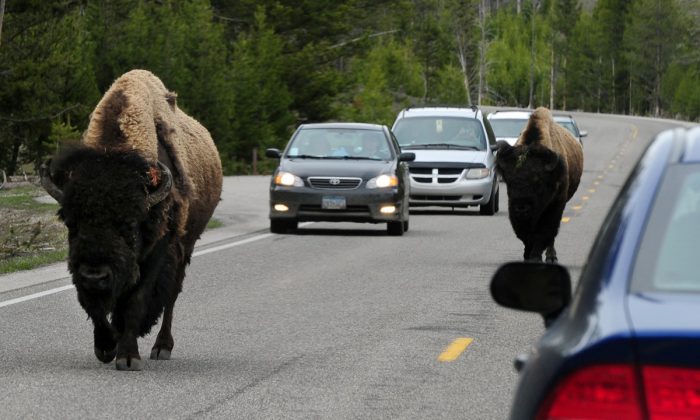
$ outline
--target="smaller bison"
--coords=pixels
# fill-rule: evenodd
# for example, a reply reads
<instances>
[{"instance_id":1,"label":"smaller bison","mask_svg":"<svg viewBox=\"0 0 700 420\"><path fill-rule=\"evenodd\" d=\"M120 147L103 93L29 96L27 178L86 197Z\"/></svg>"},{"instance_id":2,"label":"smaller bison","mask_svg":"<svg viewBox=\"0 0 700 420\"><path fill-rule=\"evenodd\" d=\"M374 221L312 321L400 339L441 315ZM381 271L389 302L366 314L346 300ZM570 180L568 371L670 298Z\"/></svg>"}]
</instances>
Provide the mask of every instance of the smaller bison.
<instances>
[{"instance_id":1,"label":"smaller bison","mask_svg":"<svg viewBox=\"0 0 700 420\"><path fill-rule=\"evenodd\" d=\"M583 170L583 151L581 145L566 129L555 123L548 108L539 107L533 112L525 129L513 147L501 140L497 147L496 166L507 186L509 219L516 235L524 244L524 260L542 261L542 254L546 249L546 262L557 262L557 256L554 244L559 228L565 205L577 190Z\"/></svg>"},{"instance_id":2,"label":"smaller bison","mask_svg":"<svg viewBox=\"0 0 700 420\"><path fill-rule=\"evenodd\" d=\"M132 70L115 81L95 109L79 147L65 151L42 166L42 185L60 204L59 216L68 228L69 255L68 264L80 303L94 324L94 353L101 362L108 363L115 359L118 370L142 370L142 364L136 339L148 333L163 314L162 326L150 354L151 359L169 359L174 345L171 329L174 308L194 247L220 199L222 180L221 162L214 143L207 130L177 107L174 93L168 91L156 76L146 70Z\"/></svg>"}]
</instances>

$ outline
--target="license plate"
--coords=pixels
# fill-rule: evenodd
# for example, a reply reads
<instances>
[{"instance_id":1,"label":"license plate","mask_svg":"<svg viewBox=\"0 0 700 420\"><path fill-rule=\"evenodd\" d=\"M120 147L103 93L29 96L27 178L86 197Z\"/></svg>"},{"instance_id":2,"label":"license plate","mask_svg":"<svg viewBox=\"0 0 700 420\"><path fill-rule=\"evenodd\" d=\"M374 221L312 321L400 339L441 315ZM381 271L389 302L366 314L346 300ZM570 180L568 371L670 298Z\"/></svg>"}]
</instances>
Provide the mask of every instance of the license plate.
<instances>
[{"instance_id":1,"label":"license plate","mask_svg":"<svg viewBox=\"0 0 700 420\"><path fill-rule=\"evenodd\" d=\"M342 209L346 209L346 202L345 197L339 196L327 196L322 198L322 209L335 210Z\"/></svg>"}]
</instances>

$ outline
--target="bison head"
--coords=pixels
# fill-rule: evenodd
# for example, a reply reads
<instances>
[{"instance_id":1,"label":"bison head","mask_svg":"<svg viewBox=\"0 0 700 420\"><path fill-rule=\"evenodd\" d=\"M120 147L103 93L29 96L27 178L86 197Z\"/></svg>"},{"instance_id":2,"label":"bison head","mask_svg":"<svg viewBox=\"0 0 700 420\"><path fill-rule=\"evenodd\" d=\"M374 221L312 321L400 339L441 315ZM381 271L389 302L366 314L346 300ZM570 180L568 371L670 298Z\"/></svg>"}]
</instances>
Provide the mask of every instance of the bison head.
<instances>
[{"instance_id":1,"label":"bison head","mask_svg":"<svg viewBox=\"0 0 700 420\"><path fill-rule=\"evenodd\" d=\"M164 215L163 209L167 204L172 181L169 170L161 164L154 166L134 152L111 152L105 153L89 148L79 148L67 152L42 167L42 185L60 204L59 216L68 228L69 240L69 259L68 266L78 290L97 295L114 296L138 281L140 256L145 248L153 246L154 237L158 238L158 229L162 230ZM154 209L159 206L161 211Z\"/></svg>"},{"instance_id":2,"label":"bison head","mask_svg":"<svg viewBox=\"0 0 700 420\"><path fill-rule=\"evenodd\" d=\"M566 192L566 170L564 161L559 155L544 146L536 145L529 146L525 145L511 146L505 142L499 141L496 159L496 166L507 186L509 213L509 217L513 220L524 223L529 223L538 219L541 214L557 197Z\"/></svg>"}]
</instances>

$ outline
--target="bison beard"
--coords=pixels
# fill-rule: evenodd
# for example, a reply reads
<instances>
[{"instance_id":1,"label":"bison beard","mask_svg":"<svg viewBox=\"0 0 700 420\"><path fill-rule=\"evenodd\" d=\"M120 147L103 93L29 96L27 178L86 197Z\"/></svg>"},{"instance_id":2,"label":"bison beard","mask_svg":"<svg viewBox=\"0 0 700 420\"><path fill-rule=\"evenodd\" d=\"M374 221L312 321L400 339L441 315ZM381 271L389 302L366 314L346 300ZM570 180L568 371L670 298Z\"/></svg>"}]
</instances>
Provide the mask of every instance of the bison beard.
<instances>
[{"instance_id":1,"label":"bison beard","mask_svg":"<svg viewBox=\"0 0 700 420\"><path fill-rule=\"evenodd\" d=\"M181 290L186 256L183 248L173 239L177 228L172 215L178 212L179 203L176 194L170 194L149 208L148 196L156 191L160 185L152 186L152 175L154 168L135 152L103 153L87 148L68 151L51 164L49 179L62 192L60 216L69 230L69 266L78 295L78 300L94 324L94 351L98 359L107 364L117 357L116 365L119 370L140 370L142 366L136 339L147 334L165 311L162 327L151 352L151 359L169 359L174 343L170 330L174 303ZM161 182L167 182L160 173Z\"/></svg>"}]
</instances>

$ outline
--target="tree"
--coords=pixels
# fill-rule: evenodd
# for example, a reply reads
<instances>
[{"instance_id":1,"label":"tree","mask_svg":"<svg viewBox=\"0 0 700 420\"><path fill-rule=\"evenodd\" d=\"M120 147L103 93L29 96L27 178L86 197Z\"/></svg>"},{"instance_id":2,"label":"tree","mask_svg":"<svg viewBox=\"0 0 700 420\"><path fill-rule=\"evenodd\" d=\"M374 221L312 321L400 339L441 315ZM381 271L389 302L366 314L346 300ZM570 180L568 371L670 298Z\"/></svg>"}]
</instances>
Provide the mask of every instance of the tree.
<instances>
[{"instance_id":1,"label":"tree","mask_svg":"<svg viewBox=\"0 0 700 420\"><path fill-rule=\"evenodd\" d=\"M244 164L256 149L260 151L267 147L282 147L288 138L295 119L289 109L292 99L283 81L284 65L282 58L283 43L268 24L263 8L258 8L255 25L248 33L240 34L234 46L234 58L232 64L232 88L235 99L234 112L231 128L235 141L220 146L220 150L225 159L227 172L250 172Z\"/></svg>"},{"instance_id":2,"label":"tree","mask_svg":"<svg viewBox=\"0 0 700 420\"><path fill-rule=\"evenodd\" d=\"M49 142L53 124L61 122L77 130L84 128L87 116L94 102L99 95L95 84L91 59L94 49L87 32L87 25L82 6L69 2L63 2L48 5L40 1L25 1L12 3L5 16L5 40L0 51L0 154L0 168L11 174L15 173L23 163L32 163L36 168L56 145Z\"/></svg>"},{"instance_id":3,"label":"tree","mask_svg":"<svg viewBox=\"0 0 700 420\"><path fill-rule=\"evenodd\" d=\"M393 39L376 41L370 50L366 57L358 57L353 60L351 66L354 76L352 96L346 101L350 103L340 106L340 115L343 119L391 125L399 108L408 105L412 102L410 98L419 97L423 92L422 68L416 59L409 44L403 44Z\"/></svg>"},{"instance_id":4,"label":"tree","mask_svg":"<svg viewBox=\"0 0 700 420\"><path fill-rule=\"evenodd\" d=\"M625 30L623 42L627 52L626 57L628 62L632 85L638 88L632 91L638 91L642 94L632 98L636 100L637 108L643 113L650 112L655 116L661 115L662 108L661 97L661 84L663 76L677 49L677 43L668 41L680 39L682 21L680 17L677 0L635 0L631 6L628 24Z\"/></svg>"}]
</instances>

